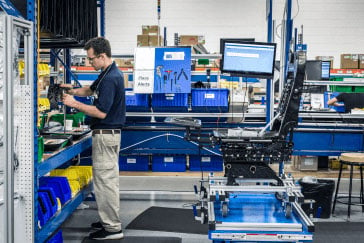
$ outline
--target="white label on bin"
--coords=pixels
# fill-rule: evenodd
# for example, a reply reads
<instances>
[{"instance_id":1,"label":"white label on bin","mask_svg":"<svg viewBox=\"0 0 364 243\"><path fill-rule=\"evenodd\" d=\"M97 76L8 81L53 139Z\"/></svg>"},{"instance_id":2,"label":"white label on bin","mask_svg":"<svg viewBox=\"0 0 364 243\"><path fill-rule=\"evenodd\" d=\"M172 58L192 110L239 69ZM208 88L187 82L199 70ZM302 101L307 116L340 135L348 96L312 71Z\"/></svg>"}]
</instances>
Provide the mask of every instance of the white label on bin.
<instances>
[{"instance_id":1,"label":"white label on bin","mask_svg":"<svg viewBox=\"0 0 364 243\"><path fill-rule=\"evenodd\" d=\"M215 94L213 93L206 93L205 96L206 99L214 99L215 98Z\"/></svg>"},{"instance_id":2,"label":"white label on bin","mask_svg":"<svg viewBox=\"0 0 364 243\"><path fill-rule=\"evenodd\" d=\"M185 54L184 52L164 52L163 60L184 60Z\"/></svg>"},{"instance_id":3,"label":"white label on bin","mask_svg":"<svg viewBox=\"0 0 364 243\"><path fill-rule=\"evenodd\" d=\"M133 96L134 94L134 92L132 91L125 91L125 95L128 96Z\"/></svg>"},{"instance_id":4,"label":"white label on bin","mask_svg":"<svg viewBox=\"0 0 364 243\"><path fill-rule=\"evenodd\" d=\"M136 163L136 159L134 158L127 158L127 163L130 164L135 164Z\"/></svg>"},{"instance_id":5,"label":"white label on bin","mask_svg":"<svg viewBox=\"0 0 364 243\"><path fill-rule=\"evenodd\" d=\"M174 161L174 158L172 157L164 157L164 161L165 163L169 162L170 163Z\"/></svg>"},{"instance_id":6,"label":"white label on bin","mask_svg":"<svg viewBox=\"0 0 364 243\"><path fill-rule=\"evenodd\" d=\"M201 157L201 162L209 162L207 163L211 162L211 157Z\"/></svg>"}]
</instances>

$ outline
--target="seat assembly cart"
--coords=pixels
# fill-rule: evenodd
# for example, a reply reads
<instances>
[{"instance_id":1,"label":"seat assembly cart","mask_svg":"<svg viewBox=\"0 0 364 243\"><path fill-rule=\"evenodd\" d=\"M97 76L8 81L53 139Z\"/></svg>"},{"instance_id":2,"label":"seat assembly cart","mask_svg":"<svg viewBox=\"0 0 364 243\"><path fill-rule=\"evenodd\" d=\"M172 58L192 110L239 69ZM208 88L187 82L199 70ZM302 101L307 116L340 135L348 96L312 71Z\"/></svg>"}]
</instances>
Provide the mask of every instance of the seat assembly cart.
<instances>
[{"instance_id":1,"label":"seat assembly cart","mask_svg":"<svg viewBox=\"0 0 364 243\"><path fill-rule=\"evenodd\" d=\"M220 146L223 155L225 171L224 177L215 177L211 173L207 180L201 182L200 192L194 188L199 198L199 214L194 206L195 218L209 224L209 238L215 242L312 242L314 229L314 225L310 219L305 213L300 206L304 201L300 186L296 184L292 178L284 174L283 165L289 158L292 152L293 143L292 142L293 130L297 124L299 107L305 71L305 53L297 52L290 62L291 66L278 108L276 115L266 127L260 130L248 129L237 130L221 129L215 131L210 141ZM205 143L207 138L192 136L200 129L199 125L193 126L188 125L186 138L198 142L201 138ZM280 170L278 174L269 167L270 163L280 163ZM266 129L271 126L270 130Z\"/></svg>"}]
</instances>

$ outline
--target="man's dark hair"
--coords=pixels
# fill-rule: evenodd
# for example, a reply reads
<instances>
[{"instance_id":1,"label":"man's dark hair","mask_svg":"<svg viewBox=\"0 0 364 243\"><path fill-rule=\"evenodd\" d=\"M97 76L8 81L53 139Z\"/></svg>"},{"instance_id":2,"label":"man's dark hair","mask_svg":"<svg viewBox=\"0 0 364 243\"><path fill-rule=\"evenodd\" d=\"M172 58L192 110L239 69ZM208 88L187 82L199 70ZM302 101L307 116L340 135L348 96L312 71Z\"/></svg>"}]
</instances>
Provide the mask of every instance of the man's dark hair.
<instances>
[{"instance_id":1,"label":"man's dark hair","mask_svg":"<svg viewBox=\"0 0 364 243\"><path fill-rule=\"evenodd\" d=\"M88 51L90 48L93 48L94 52L95 55L99 55L103 53L104 53L109 57L111 57L111 48L110 44L108 40L102 37L96 37L91 39L85 44L84 49L84 50Z\"/></svg>"}]
</instances>

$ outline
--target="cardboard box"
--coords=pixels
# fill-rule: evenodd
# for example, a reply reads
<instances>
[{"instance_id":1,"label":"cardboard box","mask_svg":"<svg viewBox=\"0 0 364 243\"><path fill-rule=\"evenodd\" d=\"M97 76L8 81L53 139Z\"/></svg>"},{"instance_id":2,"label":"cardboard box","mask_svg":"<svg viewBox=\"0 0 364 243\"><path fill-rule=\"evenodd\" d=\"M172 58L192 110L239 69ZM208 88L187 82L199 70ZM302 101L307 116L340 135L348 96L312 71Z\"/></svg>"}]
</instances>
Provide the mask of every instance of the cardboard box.
<instances>
[{"instance_id":1,"label":"cardboard box","mask_svg":"<svg viewBox=\"0 0 364 243\"><path fill-rule=\"evenodd\" d=\"M161 43L163 43L163 39L160 35L159 38L159 44L158 41L158 36L149 36L149 41L148 39L149 46L161 46Z\"/></svg>"},{"instance_id":2,"label":"cardboard box","mask_svg":"<svg viewBox=\"0 0 364 243\"><path fill-rule=\"evenodd\" d=\"M180 44L181 46L186 45L191 45L189 46L200 44L205 44L205 38L204 36L192 35L180 35Z\"/></svg>"},{"instance_id":3,"label":"cardboard box","mask_svg":"<svg viewBox=\"0 0 364 243\"><path fill-rule=\"evenodd\" d=\"M364 54L359 54L359 67L360 69L364 69Z\"/></svg>"},{"instance_id":4,"label":"cardboard box","mask_svg":"<svg viewBox=\"0 0 364 243\"><path fill-rule=\"evenodd\" d=\"M341 54L341 63L340 68L345 69L355 69L359 68L359 55L357 54Z\"/></svg>"},{"instance_id":5,"label":"cardboard box","mask_svg":"<svg viewBox=\"0 0 364 243\"><path fill-rule=\"evenodd\" d=\"M333 66L334 60L334 56L316 56L315 60L316 59L317 60L328 61L332 62L330 63L330 67L331 69L335 68Z\"/></svg>"},{"instance_id":6,"label":"cardboard box","mask_svg":"<svg viewBox=\"0 0 364 243\"><path fill-rule=\"evenodd\" d=\"M137 45L138 47L145 46L149 46L149 35L144 34L142 35L137 35Z\"/></svg>"},{"instance_id":7,"label":"cardboard box","mask_svg":"<svg viewBox=\"0 0 364 243\"><path fill-rule=\"evenodd\" d=\"M295 168L302 171L317 171L318 169L318 157L316 156L291 156L291 160L293 164L294 168Z\"/></svg>"},{"instance_id":8,"label":"cardboard box","mask_svg":"<svg viewBox=\"0 0 364 243\"><path fill-rule=\"evenodd\" d=\"M158 35L159 31L159 27L156 25L142 25L142 34L147 35Z\"/></svg>"},{"instance_id":9,"label":"cardboard box","mask_svg":"<svg viewBox=\"0 0 364 243\"><path fill-rule=\"evenodd\" d=\"M132 59L121 59L117 58L115 59L114 60L114 61L117 65L118 67L129 68L133 68L133 64L134 60Z\"/></svg>"}]
</instances>

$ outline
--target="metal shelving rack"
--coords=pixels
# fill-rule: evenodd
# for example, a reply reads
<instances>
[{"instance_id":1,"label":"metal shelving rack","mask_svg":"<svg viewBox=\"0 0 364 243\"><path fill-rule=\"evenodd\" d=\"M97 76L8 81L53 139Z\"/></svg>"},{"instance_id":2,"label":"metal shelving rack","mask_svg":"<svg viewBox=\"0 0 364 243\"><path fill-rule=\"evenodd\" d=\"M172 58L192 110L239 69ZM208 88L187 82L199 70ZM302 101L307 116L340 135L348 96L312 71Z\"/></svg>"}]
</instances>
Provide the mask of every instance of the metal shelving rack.
<instances>
[{"instance_id":1,"label":"metal shelving rack","mask_svg":"<svg viewBox=\"0 0 364 243\"><path fill-rule=\"evenodd\" d=\"M39 163L38 158L38 145L37 116L37 101L38 97L37 92L37 62L38 58L37 54L38 46L38 35L37 31L38 21L37 17L38 1L36 0L27 0L27 20L31 21L33 41L32 46L32 59L34 62L31 69L29 69L29 74L32 78L32 101L31 99L32 107L27 111L31 111L29 119L30 123L28 127L32 129L32 133L26 134L28 139L24 139L24 142L28 142L27 147L31 144L33 145L34 149L28 158L31 159L31 169L27 172L31 171L31 178L28 182L32 189L28 191L32 198L30 201L32 205L30 210L28 210L26 224L29 229L27 229L26 234L27 242L46 242L49 237L52 236L61 225L72 213L91 191L91 184L79 192L76 196L71 199L40 229L38 227L38 219L37 215L38 201L37 199L38 195L39 178L45 175L54 169L60 166L91 146L91 137L89 136L82 139L72 146L63 150L59 153ZM101 17L101 33L104 34L104 0L98 0L98 6L100 9ZM14 242L12 238L5 238L5 242L13 243ZM70 60L69 53L67 50L65 60ZM71 62L65 62L68 64Z\"/></svg>"}]
</instances>

